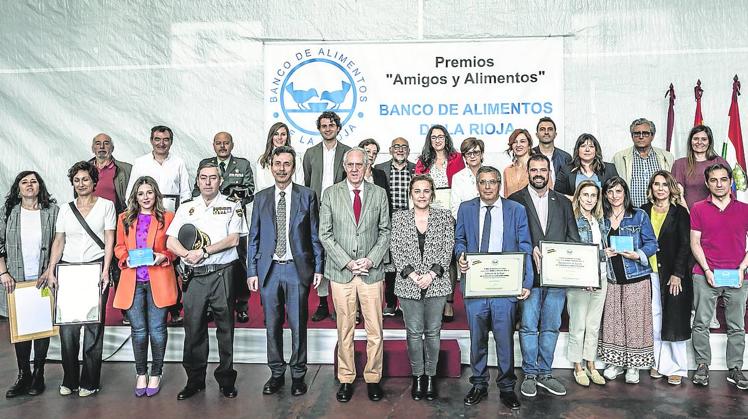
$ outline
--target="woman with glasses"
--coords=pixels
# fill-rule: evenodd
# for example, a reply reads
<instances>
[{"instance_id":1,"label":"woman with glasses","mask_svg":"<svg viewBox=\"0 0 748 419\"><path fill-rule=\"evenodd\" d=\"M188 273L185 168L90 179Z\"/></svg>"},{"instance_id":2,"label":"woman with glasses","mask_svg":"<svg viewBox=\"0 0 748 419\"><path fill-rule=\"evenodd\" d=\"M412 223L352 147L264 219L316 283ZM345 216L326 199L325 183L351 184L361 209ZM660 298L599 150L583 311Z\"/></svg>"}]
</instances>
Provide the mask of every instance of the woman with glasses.
<instances>
[{"instance_id":1,"label":"woman with glasses","mask_svg":"<svg viewBox=\"0 0 748 419\"><path fill-rule=\"evenodd\" d=\"M584 133L579 136L575 143L572 162L567 165L562 167L557 175L554 190L567 196L571 196L581 183L587 180L592 181L600 187L609 179L618 175L615 167L612 163L604 162L602 158L602 150L598 141L592 134Z\"/></svg>"},{"instance_id":2,"label":"woman with glasses","mask_svg":"<svg viewBox=\"0 0 748 419\"><path fill-rule=\"evenodd\" d=\"M533 143L532 137L526 129L515 129L509 138L507 152L511 154L513 163L506 167L503 172L504 186L503 197L508 197L512 194L528 186L529 180L527 169L527 163L531 155L531 151ZM548 187L552 187L551 183Z\"/></svg>"},{"instance_id":3,"label":"woman with glasses","mask_svg":"<svg viewBox=\"0 0 748 419\"><path fill-rule=\"evenodd\" d=\"M17 175L6 197L3 209L0 213L0 280L2 284L0 288L0 315L7 316L6 295L14 292L18 281L36 281L39 287L49 274L48 267L51 246L55 231L55 225L59 209L52 198L39 174L33 171L23 171ZM6 399L27 395L37 396L45 391L44 370L50 339L40 338L14 344L19 374L16 382L6 393ZM30 359L32 347L34 351L34 370L32 375L30 367Z\"/></svg>"},{"instance_id":4,"label":"woman with glasses","mask_svg":"<svg viewBox=\"0 0 748 419\"><path fill-rule=\"evenodd\" d=\"M134 393L136 397L156 395L160 390L163 362L167 340L166 320L168 307L176 303L177 295L176 277L172 264L176 256L166 248L166 231L174 217L174 213L165 211L161 194L156 181L147 175L136 180L127 202L127 209L118 219L115 253L121 269L120 282L116 292L113 307L126 310L131 326L131 332L136 371L136 381ZM152 251L153 259L150 265L137 264L130 257L131 250L146 249ZM149 340L153 359L150 376L148 374L148 350Z\"/></svg>"},{"instance_id":5,"label":"woman with glasses","mask_svg":"<svg viewBox=\"0 0 748 419\"><path fill-rule=\"evenodd\" d=\"M450 202L452 215L456 218L459 207L461 203L474 198L478 196L478 190L476 184L476 177L478 169L482 166L485 147L483 140L473 137L468 137L462 143L460 149L467 166L455 174L452 181L451 196Z\"/></svg>"},{"instance_id":6,"label":"woman with glasses","mask_svg":"<svg viewBox=\"0 0 748 419\"><path fill-rule=\"evenodd\" d=\"M604 371L604 378L612 380L625 371L626 383L635 384L639 382L639 369L649 369L654 365L652 308L650 275L653 271L648 259L657 252L657 241L649 218L644 211L633 207L628 186L623 178L617 176L607 180L603 187L604 231L608 246L605 250L607 258L607 274L608 282L598 352L598 357L608 365Z\"/></svg>"},{"instance_id":7,"label":"woman with glasses","mask_svg":"<svg viewBox=\"0 0 748 419\"><path fill-rule=\"evenodd\" d=\"M672 174L674 178L682 188L685 201L688 208L692 207L694 203L705 199L710 195L704 181L704 170L708 167L714 164L723 164L729 168L729 163L715 152L714 147L714 140L712 131L708 126L702 125L697 125L691 129L688 137L686 157L675 160L672 167Z\"/></svg>"},{"instance_id":8,"label":"woman with glasses","mask_svg":"<svg viewBox=\"0 0 748 419\"><path fill-rule=\"evenodd\" d=\"M454 148L452 139L444 126L440 125L433 125L428 131L421 154L418 158L415 169L415 174L430 174L437 189L446 188L451 187L453 176L458 172L464 168L464 162L461 154Z\"/></svg>"},{"instance_id":9,"label":"woman with glasses","mask_svg":"<svg viewBox=\"0 0 748 419\"><path fill-rule=\"evenodd\" d=\"M663 170L655 173L650 180L648 188L648 202L640 208L648 214L657 237L658 247L657 253L649 259L654 272L651 276L654 344L654 367L650 372L651 378L660 378L664 375L668 377L668 384L679 385L683 377L687 377L688 367L686 342L691 336L690 314L693 298L693 286L690 275L692 264L690 245L690 217L686 208L681 205L681 193L675 180L669 172Z\"/></svg>"},{"instance_id":10,"label":"woman with glasses","mask_svg":"<svg viewBox=\"0 0 748 419\"><path fill-rule=\"evenodd\" d=\"M440 347L440 334L443 309L448 296L452 294L452 285L447 274L454 245L454 220L448 209L430 207L434 197L434 182L429 175L415 175L410 183L410 193L414 209L396 212L393 216L392 226L391 250L398 275L395 284L395 293L399 299L404 316L407 336L407 343L413 378L411 395L414 400L426 399L434 401L438 396L435 380Z\"/></svg>"}]
</instances>

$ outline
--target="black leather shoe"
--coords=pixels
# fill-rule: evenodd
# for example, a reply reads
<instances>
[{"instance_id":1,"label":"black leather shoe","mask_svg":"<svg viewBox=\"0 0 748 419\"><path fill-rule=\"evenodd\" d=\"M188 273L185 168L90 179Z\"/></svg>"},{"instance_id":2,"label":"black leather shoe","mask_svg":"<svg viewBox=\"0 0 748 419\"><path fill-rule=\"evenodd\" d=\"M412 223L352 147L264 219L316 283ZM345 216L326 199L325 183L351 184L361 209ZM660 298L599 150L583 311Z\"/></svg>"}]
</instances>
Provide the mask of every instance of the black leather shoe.
<instances>
[{"instance_id":1,"label":"black leather shoe","mask_svg":"<svg viewBox=\"0 0 748 419\"><path fill-rule=\"evenodd\" d=\"M29 388L31 384L32 380L31 371L22 371L18 373L17 381L6 391L6 398L13 398L18 396L27 394Z\"/></svg>"},{"instance_id":2,"label":"black leather shoe","mask_svg":"<svg viewBox=\"0 0 748 419\"><path fill-rule=\"evenodd\" d=\"M32 380L29 388L27 392L28 395L35 396L42 394L45 390L44 369L42 368L36 368L32 376Z\"/></svg>"},{"instance_id":3,"label":"black leather shoe","mask_svg":"<svg viewBox=\"0 0 748 419\"><path fill-rule=\"evenodd\" d=\"M197 386L188 384L178 393L177 398L179 400L185 400L204 390L206 385Z\"/></svg>"},{"instance_id":4,"label":"black leather shoe","mask_svg":"<svg viewBox=\"0 0 748 419\"><path fill-rule=\"evenodd\" d=\"M326 318L330 315L328 307L325 303L325 305L320 304L311 318L312 322L318 322L325 319Z\"/></svg>"},{"instance_id":5,"label":"black leather shoe","mask_svg":"<svg viewBox=\"0 0 748 419\"><path fill-rule=\"evenodd\" d=\"M282 386L284 386L285 382L284 375L279 377L271 377L265 384L262 391L264 395L270 395L275 393L279 391Z\"/></svg>"},{"instance_id":6,"label":"black leather shoe","mask_svg":"<svg viewBox=\"0 0 748 419\"><path fill-rule=\"evenodd\" d=\"M291 392L293 396L300 396L306 393L307 391L307 386L303 378L299 379L293 379L292 381L292 385Z\"/></svg>"},{"instance_id":7,"label":"black leather shoe","mask_svg":"<svg viewBox=\"0 0 748 419\"><path fill-rule=\"evenodd\" d=\"M478 404L482 399L487 398L488 392L486 387L480 387L474 385L467 394L464 399L464 404L467 406L472 406Z\"/></svg>"},{"instance_id":8,"label":"black leather shoe","mask_svg":"<svg viewBox=\"0 0 748 419\"><path fill-rule=\"evenodd\" d=\"M247 323L249 320L248 313L245 311L240 311L236 313L236 321L239 323Z\"/></svg>"},{"instance_id":9,"label":"black leather shoe","mask_svg":"<svg viewBox=\"0 0 748 419\"><path fill-rule=\"evenodd\" d=\"M511 391L512 392L500 392L500 398L501 402L507 407L513 410L516 410L520 409L520 403L515 392Z\"/></svg>"},{"instance_id":10,"label":"black leather shoe","mask_svg":"<svg viewBox=\"0 0 748 419\"><path fill-rule=\"evenodd\" d=\"M367 383L367 386L368 396L371 401L378 401L382 399L383 397L383 391L379 383Z\"/></svg>"},{"instance_id":11,"label":"black leather shoe","mask_svg":"<svg viewBox=\"0 0 748 419\"><path fill-rule=\"evenodd\" d=\"M412 376L412 384L411 393L412 399L417 401L422 399L424 396L424 376Z\"/></svg>"},{"instance_id":12,"label":"black leather shoe","mask_svg":"<svg viewBox=\"0 0 748 419\"><path fill-rule=\"evenodd\" d=\"M432 401L438 398L438 394L435 377L431 376L424 376L424 379L425 397L428 401Z\"/></svg>"},{"instance_id":13,"label":"black leather shoe","mask_svg":"<svg viewBox=\"0 0 748 419\"><path fill-rule=\"evenodd\" d=\"M234 398L236 397L238 393L236 387L233 385L229 385L231 386L226 386L220 387L220 390L223 396L227 398Z\"/></svg>"},{"instance_id":14,"label":"black leather shoe","mask_svg":"<svg viewBox=\"0 0 748 419\"><path fill-rule=\"evenodd\" d=\"M351 400L353 392L353 383L344 383L341 384L337 393L336 397L339 402L347 402Z\"/></svg>"}]
</instances>

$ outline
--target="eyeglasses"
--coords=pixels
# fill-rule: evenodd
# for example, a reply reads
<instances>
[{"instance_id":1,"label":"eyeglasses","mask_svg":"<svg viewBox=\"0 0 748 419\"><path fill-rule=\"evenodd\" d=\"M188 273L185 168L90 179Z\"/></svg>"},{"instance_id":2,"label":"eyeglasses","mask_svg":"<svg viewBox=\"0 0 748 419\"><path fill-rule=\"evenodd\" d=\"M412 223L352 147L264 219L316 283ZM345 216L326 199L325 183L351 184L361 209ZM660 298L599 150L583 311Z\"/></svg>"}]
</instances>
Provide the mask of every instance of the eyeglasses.
<instances>
[{"instance_id":1,"label":"eyeglasses","mask_svg":"<svg viewBox=\"0 0 748 419\"><path fill-rule=\"evenodd\" d=\"M345 166L350 169L351 169L355 168L360 169L364 167L364 164L362 163L346 163Z\"/></svg>"},{"instance_id":2,"label":"eyeglasses","mask_svg":"<svg viewBox=\"0 0 748 419\"><path fill-rule=\"evenodd\" d=\"M406 145L392 145L391 148L394 151L399 151L408 150L410 146Z\"/></svg>"},{"instance_id":3,"label":"eyeglasses","mask_svg":"<svg viewBox=\"0 0 748 419\"><path fill-rule=\"evenodd\" d=\"M429 138L433 141L444 141L446 138L446 136L444 135L433 135Z\"/></svg>"},{"instance_id":4,"label":"eyeglasses","mask_svg":"<svg viewBox=\"0 0 748 419\"><path fill-rule=\"evenodd\" d=\"M469 158L472 157L477 157L481 155L483 153L480 151L475 150L477 151L471 151L464 153L465 156Z\"/></svg>"},{"instance_id":5,"label":"eyeglasses","mask_svg":"<svg viewBox=\"0 0 748 419\"><path fill-rule=\"evenodd\" d=\"M631 133L631 136L635 138L635 137L644 138L649 137L653 134L649 131L636 131Z\"/></svg>"},{"instance_id":6,"label":"eyeglasses","mask_svg":"<svg viewBox=\"0 0 748 419\"><path fill-rule=\"evenodd\" d=\"M484 186L488 185L490 186L494 186L499 184L499 181L496 179L487 179L489 180L484 179L484 180L477 181L480 186Z\"/></svg>"}]
</instances>

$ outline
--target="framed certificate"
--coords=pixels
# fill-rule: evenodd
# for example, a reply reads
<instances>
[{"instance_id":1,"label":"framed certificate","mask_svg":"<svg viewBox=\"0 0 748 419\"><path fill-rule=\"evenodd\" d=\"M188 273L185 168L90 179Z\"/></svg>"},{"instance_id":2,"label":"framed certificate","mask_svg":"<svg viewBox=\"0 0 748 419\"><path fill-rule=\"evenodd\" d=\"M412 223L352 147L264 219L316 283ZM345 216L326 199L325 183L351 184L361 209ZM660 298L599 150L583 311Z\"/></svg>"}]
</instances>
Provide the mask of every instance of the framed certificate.
<instances>
[{"instance_id":1,"label":"framed certificate","mask_svg":"<svg viewBox=\"0 0 748 419\"><path fill-rule=\"evenodd\" d=\"M54 298L49 288L36 289L36 281L17 282L14 292L8 295L8 309L10 328L10 335L11 343L15 343L54 336L59 334L59 327L53 324Z\"/></svg>"},{"instance_id":2,"label":"framed certificate","mask_svg":"<svg viewBox=\"0 0 748 419\"><path fill-rule=\"evenodd\" d=\"M540 275L540 285L546 287L571 287L598 288L602 287L598 244L540 241L541 258Z\"/></svg>"},{"instance_id":3,"label":"framed certificate","mask_svg":"<svg viewBox=\"0 0 748 419\"><path fill-rule=\"evenodd\" d=\"M102 265L99 261L91 263L72 263L60 264L56 266L57 288L55 299L55 306L54 325L96 323L100 322L101 304L101 293L100 284Z\"/></svg>"},{"instance_id":4,"label":"framed certificate","mask_svg":"<svg viewBox=\"0 0 748 419\"><path fill-rule=\"evenodd\" d=\"M465 257L469 267L463 283L465 298L515 297L521 295L524 273L526 268L525 263L526 254L521 252L507 252L505 253L466 253Z\"/></svg>"}]
</instances>

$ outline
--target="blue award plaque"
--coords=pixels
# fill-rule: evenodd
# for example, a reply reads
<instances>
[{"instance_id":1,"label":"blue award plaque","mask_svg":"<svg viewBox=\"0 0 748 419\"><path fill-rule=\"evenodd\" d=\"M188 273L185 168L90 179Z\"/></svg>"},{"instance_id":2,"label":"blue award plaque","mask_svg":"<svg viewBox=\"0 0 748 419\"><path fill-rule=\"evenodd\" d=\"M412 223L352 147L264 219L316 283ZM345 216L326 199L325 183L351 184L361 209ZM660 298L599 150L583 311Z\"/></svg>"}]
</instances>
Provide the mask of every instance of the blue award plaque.
<instances>
[{"instance_id":1,"label":"blue award plaque","mask_svg":"<svg viewBox=\"0 0 748 419\"><path fill-rule=\"evenodd\" d=\"M633 242L633 237L629 236L610 236L610 246L617 252L634 251Z\"/></svg>"},{"instance_id":2,"label":"blue award plaque","mask_svg":"<svg viewBox=\"0 0 748 419\"><path fill-rule=\"evenodd\" d=\"M736 269L713 269L714 277L714 282L716 287L727 287L738 288L740 283L739 276L739 271Z\"/></svg>"},{"instance_id":3,"label":"blue award plaque","mask_svg":"<svg viewBox=\"0 0 748 419\"><path fill-rule=\"evenodd\" d=\"M128 251L129 256L128 263L129 267L153 266L154 262L154 254L152 248L145 248L141 249L133 249Z\"/></svg>"}]
</instances>

